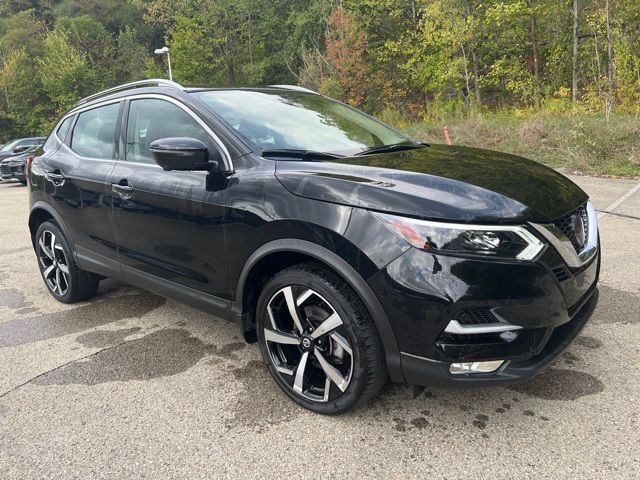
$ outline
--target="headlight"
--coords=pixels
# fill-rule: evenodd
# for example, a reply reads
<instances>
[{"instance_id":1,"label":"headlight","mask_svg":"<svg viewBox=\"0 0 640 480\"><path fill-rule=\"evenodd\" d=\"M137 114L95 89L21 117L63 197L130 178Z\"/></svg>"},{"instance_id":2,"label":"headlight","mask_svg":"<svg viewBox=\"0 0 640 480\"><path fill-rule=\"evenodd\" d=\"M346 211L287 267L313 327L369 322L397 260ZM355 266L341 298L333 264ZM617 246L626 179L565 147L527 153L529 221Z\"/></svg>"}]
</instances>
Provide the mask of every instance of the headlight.
<instances>
[{"instance_id":1,"label":"headlight","mask_svg":"<svg viewBox=\"0 0 640 480\"><path fill-rule=\"evenodd\" d=\"M436 253L456 255L479 255L524 260L533 260L544 247L544 243L524 227L516 226L490 226L458 224L420 220L380 213L372 214L381 221L392 231L410 244L418 248Z\"/></svg>"}]
</instances>

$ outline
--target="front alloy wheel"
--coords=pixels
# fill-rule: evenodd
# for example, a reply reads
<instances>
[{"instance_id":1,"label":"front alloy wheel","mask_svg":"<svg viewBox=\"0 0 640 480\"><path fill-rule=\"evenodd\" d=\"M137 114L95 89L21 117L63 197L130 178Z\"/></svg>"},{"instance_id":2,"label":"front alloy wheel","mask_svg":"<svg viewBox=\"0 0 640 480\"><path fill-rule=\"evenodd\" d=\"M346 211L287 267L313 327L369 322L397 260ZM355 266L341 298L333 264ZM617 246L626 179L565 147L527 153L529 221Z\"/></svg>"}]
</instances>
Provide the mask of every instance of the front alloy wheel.
<instances>
[{"instance_id":1,"label":"front alloy wheel","mask_svg":"<svg viewBox=\"0 0 640 480\"><path fill-rule=\"evenodd\" d=\"M323 402L334 400L344 392L349 385L353 369L353 353L343 321L335 308L316 291L300 286L287 286L274 293L266 307L271 325L264 328L264 336L273 365L284 381L299 395L309 400Z\"/></svg>"},{"instance_id":2,"label":"front alloy wheel","mask_svg":"<svg viewBox=\"0 0 640 480\"><path fill-rule=\"evenodd\" d=\"M372 319L361 300L349 286L334 273L316 263L302 263L288 268L276 274L263 288L257 306L257 331L263 357L273 378L288 396L304 407L319 413L330 414L341 413L373 397L386 381L387 369L381 341Z\"/></svg>"}]
</instances>

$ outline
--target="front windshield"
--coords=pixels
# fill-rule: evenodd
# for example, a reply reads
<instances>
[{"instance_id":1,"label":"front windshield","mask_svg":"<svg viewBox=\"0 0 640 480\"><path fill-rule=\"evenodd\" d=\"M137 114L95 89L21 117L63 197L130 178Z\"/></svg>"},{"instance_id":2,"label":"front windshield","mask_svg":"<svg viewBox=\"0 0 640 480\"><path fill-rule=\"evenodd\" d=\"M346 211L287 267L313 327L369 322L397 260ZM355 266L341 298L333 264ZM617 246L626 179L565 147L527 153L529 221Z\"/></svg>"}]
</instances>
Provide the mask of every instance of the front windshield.
<instances>
[{"instance_id":1,"label":"front windshield","mask_svg":"<svg viewBox=\"0 0 640 480\"><path fill-rule=\"evenodd\" d=\"M13 150L14 146L20 141L18 140L11 142L6 145L0 149L0 153L7 152Z\"/></svg>"},{"instance_id":2,"label":"front windshield","mask_svg":"<svg viewBox=\"0 0 640 480\"><path fill-rule=\"evenodd\" d=\"M304 92L267 90L263 91L233 90L200 91L194 94L242 137L260 150L287 149L296 149L350 155L373 148L412 142L408 138L361 112L338 102L319 95Z\"/></svg>"}]
</instances>

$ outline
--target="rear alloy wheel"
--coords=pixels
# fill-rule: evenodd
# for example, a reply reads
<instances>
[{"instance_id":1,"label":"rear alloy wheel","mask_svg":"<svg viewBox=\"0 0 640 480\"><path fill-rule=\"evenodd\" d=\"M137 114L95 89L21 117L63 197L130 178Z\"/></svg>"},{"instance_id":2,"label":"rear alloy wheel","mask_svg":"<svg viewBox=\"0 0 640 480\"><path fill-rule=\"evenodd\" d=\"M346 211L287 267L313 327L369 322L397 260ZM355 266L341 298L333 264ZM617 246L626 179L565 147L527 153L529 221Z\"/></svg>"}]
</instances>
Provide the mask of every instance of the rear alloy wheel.
<instances>
[{"instance_id":1,"label":"rear alloy wheel","mask_svg":"<svg viewBox=\"0 0 640 480\"><path fill-rule=\"evenodd\" d=\"M47 287L56 300L65 303L73 303L87 299L95 295L101 278L97 275L80 269L75 262L69 245L60 228L52 222L48 221L42 223L37 230L35 240L35 248L41 273Z\"/></svg>"},{"instance_id":2,"label":"rear alloy wheel","mask_svg":"<svg viewBox=\"0 0 640 480\"><path fill-rule=\"evenodd\" d=\"M67 293L69 286L69 268L65 254L61 244L55 234L49 230L44 229L41 233L38 239L38 255L42 270L42 274L45 281L51 292L58 297L62 297Z\"/></svg>"},{"instance_id":3,"label":"rear alloy wheel","mask_svg":"<svg viewBox=\"0 0 640 480\"><path fill-rule=\"evenodd\" d=\"M332 273L314 264L303 264L280 272L265 287L260 298L258 307L260 312L258 330L262 353L275 380L288 395L303 406L320 413L340 413L372 397L386 380L386 367L380 341L370 316L355 293L340 279Z\"/></svg>"}]
</instances>

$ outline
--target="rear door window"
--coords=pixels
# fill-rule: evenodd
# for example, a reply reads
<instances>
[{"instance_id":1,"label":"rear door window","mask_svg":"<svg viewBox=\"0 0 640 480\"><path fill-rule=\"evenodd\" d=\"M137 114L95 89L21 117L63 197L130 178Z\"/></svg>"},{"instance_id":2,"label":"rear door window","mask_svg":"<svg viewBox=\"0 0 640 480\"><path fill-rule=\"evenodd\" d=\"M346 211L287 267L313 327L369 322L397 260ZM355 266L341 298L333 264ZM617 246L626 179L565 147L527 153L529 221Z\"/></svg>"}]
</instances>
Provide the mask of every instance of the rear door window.
<instances>
[{"instance_id":1,"label":"rear door window","mask_svg":"<svg viewBox=\"0 0 640 480\"><path fill-rule=\"evenodd\" d=\"M71 147L78 154L85 157L100 159L113 159L115 151L115 132L120 104L114 103L86 111L79 114L72 134Z\"/></svg>"}]
</instances>

